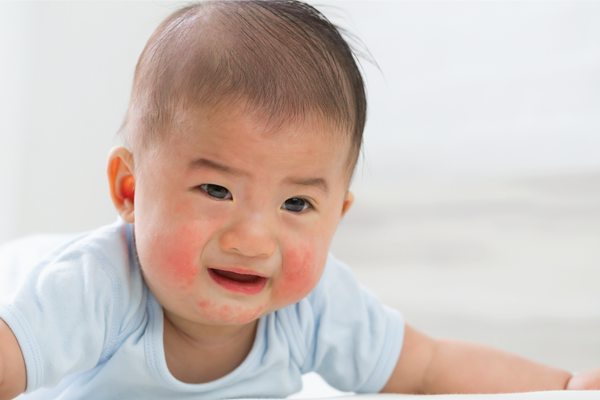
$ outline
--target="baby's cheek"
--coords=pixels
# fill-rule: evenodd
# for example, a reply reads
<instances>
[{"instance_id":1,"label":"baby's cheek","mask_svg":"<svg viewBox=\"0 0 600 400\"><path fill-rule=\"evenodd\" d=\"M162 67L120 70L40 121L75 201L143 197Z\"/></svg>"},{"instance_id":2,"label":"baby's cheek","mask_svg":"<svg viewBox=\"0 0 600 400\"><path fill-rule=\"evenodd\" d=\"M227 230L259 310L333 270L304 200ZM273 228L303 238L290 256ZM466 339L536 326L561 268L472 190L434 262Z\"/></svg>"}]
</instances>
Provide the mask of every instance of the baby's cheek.
<instances>
[{"instance_id":1,"label":"baby's cheek","mask_svg":"<svg viewBox=\"0 0 600 400\"><path fill-rule=\"evenodd\" d=\"M274 290L277 301L287 305L299 301L311 292L319 281L323 269L318 267L319 259L317 252L308 248L295 248L287 251L284 255L284 262L282 274L277 281Z\"/></svg>"},{"instance_id":2,"label":"baby's cheek","mask_svg":"<svg viewBox=\"0 0 600 400\"><path fill-rule=\"evenodd\" d=\"M181 289L185 289L193 284L199 272L199 252L202 248L205 239L194 229L186 228L167 240L165 240L166 245L162 245L163 255L161 261L163 278L178 285Z\"/></svg>"},{"instance_id":3,"label":"baby's cheek","mask_svg":"<svg viewBox=\"0 0 600 400\"><path fill-rule=\"evenodd\" d=\"M167 279L176 281L183 290L192 285L198 273L198 269L189 257L190 252L183 251L170 253L167 257L166 264L168 267L166 270Z\"/></svg>"}]
</instances>

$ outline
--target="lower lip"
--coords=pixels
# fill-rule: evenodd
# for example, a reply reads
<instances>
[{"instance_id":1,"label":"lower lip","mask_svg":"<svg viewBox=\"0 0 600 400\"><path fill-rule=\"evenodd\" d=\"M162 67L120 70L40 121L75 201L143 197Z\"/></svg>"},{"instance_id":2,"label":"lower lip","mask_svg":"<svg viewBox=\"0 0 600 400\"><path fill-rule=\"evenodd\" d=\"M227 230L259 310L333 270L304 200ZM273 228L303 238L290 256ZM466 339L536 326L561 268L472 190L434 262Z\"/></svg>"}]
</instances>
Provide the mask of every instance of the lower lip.
<instances>
[{"instance_id":1,"label":"lower lip","mask_svg":"<svg viewBox=\"0 0 600 400\"><path fill-rule=\"evenodd\" d=\"M250 295L254 295L260 293L266 285L267 278L259 277L255 281L251 282L239 282L229 279L223 277L214 273L212 269L208 269L208 272L212 279L219 285L225 289L234 292Z\"/></svg>"}]
</instances>

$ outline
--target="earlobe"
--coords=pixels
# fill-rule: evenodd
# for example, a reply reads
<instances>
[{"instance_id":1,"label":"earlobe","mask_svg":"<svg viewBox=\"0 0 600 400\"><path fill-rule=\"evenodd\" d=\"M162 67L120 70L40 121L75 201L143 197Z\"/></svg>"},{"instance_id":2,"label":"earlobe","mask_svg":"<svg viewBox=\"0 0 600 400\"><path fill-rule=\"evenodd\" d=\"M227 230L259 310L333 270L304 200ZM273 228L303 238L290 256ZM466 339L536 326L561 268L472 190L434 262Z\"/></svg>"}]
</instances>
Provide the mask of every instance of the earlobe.
<instances>
[{"instance_id":1,"label":"earlobe","mask_svg":"<svg viewBox=\"0 0 600 400\"><path fill-rule=\"evenodd\" d=\"M126 222L134 223L135 194L135 181L133 165L133 155L125 147L116 147L110 150L107 170L111 196L115 208L119 214Z\"/></svg>"},{"instance_id":2,"label":"earlobe","mask_svg":"<svg viewBox=\"0 0 600 400\"><path fill-rule=\"evenodd\" d=\"M343 204L342 213L342 217L346 214L353 204L354 202L354 196L352 192L348 191L346 194L345 199Z\"/></svg>"}]
</instances>

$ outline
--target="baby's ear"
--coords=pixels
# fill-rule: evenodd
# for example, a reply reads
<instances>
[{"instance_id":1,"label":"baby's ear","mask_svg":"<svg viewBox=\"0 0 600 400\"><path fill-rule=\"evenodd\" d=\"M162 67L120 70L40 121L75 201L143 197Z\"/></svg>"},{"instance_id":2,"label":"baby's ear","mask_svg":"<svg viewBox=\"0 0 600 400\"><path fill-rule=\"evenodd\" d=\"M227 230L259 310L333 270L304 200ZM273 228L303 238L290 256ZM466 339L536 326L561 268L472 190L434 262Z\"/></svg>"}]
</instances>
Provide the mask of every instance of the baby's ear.
<instances>
[{"instance_id":1,"label":"baby's ear","mask_svg":"<svg viewBox=\"0 0 600 400\"><path fill-rule=\"evenodd\" d=\"M124 147L114 147L109 154L107 171L111 197L114 205L117 211L124 221L130 223L134 223L134 211L135 183L133 157L132 153Z\"/></svg>"},{"instance_id":2,"label":"baby's ear","mask_svg":"<svg viewBox=\"0 0 600 400\"><path fill-rule=\"evenodd\" d=\"M350 209L354 202L354 196L352 192L348 191L347 192L344 201L342 211L342 217L346 214L349 209Z\"/></svg>"}]
</instances>

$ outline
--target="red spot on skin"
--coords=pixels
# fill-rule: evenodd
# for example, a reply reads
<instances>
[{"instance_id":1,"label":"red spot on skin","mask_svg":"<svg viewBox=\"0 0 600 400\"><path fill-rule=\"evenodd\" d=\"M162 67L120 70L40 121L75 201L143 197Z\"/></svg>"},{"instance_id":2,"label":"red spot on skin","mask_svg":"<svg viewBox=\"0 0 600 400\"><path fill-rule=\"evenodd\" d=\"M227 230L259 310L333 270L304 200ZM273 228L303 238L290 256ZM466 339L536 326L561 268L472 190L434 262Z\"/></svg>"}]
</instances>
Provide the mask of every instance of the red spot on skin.
<instances>
[{"instance_id":1,"label":"red spot on skin","mask_svg":"<svg viewBox=\"0 0 600 400\"><path fill-rule=\"evenodd\" d=\"M236 324L240 325L249 323L258 318L265 307L265 305L253 306L232 305L226 304L222 305L218 305L211 301L206 299L204 299L197 302L197 305L202 315L207 318L216 321L227 324Z\"/></svg>"},{"instance_id":2,"label":"red spot on skin","mask_svg":"<svg viewBox=\"0 0 600 400\"><path fill-rule=\"evenodd\" d=\"M198 304L199 308L204 309L208 308L211 304L208 300L202 300L198 302Z\"/></svg>"},{"instance_id":3,"label":"red spot on skin","mask_svg":"<svg viewBox=\"0 0 600 400\"><path fill-rule=\"evenodd\" d=\"M317 284L322 272L322 268L317 268L317 257L314 251L315 246L310 246L303 248L294 248L287 251L284 256L284 263L282 273L275 284L274 292L275 302L282 302L286 305L299 301L311 292Z\"/></svg>"}]
</instances>

